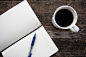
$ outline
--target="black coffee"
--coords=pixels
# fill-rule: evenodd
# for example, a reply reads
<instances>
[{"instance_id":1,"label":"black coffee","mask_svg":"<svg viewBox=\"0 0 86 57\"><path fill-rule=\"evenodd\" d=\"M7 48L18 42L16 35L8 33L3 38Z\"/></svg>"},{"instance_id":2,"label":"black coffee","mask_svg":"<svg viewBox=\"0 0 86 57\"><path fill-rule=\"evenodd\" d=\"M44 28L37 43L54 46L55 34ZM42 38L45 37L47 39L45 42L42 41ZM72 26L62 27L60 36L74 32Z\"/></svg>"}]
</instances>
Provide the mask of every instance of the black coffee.
<instances>
[{"instance_id":1,"label":"black coffee","mask_svg":"<svg viewBox=\"0 0 86 57\"><path fill-rule=\"evenodd\" d=\"M70 25L73 21L73 16L72 12L66 9L62 9L60 10L56 13L55 18L57 24L62 27L66 27Z\"/></svg>"}]
</instances>

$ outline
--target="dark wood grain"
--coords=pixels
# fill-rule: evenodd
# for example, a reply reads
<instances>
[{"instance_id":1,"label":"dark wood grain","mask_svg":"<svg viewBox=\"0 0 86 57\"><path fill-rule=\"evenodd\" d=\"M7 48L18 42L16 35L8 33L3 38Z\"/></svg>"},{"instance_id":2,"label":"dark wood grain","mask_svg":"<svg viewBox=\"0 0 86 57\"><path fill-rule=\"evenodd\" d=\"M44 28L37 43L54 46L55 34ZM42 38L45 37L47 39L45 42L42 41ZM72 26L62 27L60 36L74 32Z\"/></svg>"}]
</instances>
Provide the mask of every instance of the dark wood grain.
<instances>
[{"instance_id":1,"label":"dark wood grain","mask_svg":"<svg viewBox=\"0 0 86 57\"><path fill-rule=\"evenodd\" d=\"M58 52L51 56L52 57L86 57L86 0L28 0L29 3L32 8L36 14L40 21L42 23L46 30L47 31L54 42L59 49L59 52ZM70 30L64 30L56 28L52 25L52 17L55 10L60 6L61 6L63 5L67 5L71 6L77 11L78 15L78 23L77 21L76 25L79 26L80 30L78 33L71 32ZM0 14L4 13L5 12L9 9L11 8L22 1L22 0L0 0ZM0 57L2 57L1 55Z\"/></svg>"},{"instance_id":2,"label":"dark wood grain","mask_svg":"<svg viewBox=\"0 0 86 57\"><path fill-rule=\"evenodd\" d=\"M50 57L86 57L86 39L73 39L75 38L71 39L67 39L69 38L64 39L60 38L60 39L53 38L53 40L59 49L59 52L58 52L52 56Z\"/></svg>"}]
</instances>

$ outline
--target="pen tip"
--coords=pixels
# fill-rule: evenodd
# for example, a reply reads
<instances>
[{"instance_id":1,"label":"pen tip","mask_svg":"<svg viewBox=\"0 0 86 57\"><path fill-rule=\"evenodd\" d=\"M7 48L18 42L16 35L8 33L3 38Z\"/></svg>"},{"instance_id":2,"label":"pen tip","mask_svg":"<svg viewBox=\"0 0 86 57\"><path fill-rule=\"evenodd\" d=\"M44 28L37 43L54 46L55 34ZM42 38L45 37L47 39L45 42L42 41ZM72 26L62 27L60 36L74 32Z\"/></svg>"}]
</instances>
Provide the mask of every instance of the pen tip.
<instances>
[{"instance_id":1,"label":"pen tip","mask_svg":"<svg viewBox=\"0 0 86 57\"><path fill-rule=\"evenodd\" d=\"M35 38L36 36L36 32L34 36Z\"/></svg>"}]
</instances>

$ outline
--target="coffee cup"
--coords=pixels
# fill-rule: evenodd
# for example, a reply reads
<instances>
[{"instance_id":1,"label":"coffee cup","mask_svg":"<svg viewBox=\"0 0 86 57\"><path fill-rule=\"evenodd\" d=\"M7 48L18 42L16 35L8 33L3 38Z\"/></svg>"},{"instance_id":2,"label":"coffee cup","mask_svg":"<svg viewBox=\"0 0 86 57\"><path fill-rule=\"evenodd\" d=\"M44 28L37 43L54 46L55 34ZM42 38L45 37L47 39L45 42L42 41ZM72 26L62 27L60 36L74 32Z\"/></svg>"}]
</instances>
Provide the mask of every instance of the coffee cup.
<instances>
[{"instance_id":1,"label":"coffee cup","mask_svg":"<svg viewBox=\"0 0 86 57\"><path fill-rule=\"evenodd\" d=\"M78 17L77 13L74 8L71 7L71 6L63 5L65 6L61 6L55 10L55 11L52 18L52 23L56 28L65 29L69 29L74 32L78 32L79 31L79 27L75 25L77 21Z\"/></svg>"}]
</instances>

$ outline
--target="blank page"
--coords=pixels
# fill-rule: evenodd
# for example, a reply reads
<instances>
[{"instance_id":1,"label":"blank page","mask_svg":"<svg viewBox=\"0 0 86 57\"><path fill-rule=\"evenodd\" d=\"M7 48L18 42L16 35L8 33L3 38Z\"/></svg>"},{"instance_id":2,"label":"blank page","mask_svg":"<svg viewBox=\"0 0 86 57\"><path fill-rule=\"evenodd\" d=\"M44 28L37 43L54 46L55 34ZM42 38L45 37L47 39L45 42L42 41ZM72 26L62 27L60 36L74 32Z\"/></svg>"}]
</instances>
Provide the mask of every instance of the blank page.
<instances>
[{"instance_id":1,"label":"blank page","mask_svg":"<svg viewBox=\"0 0 86 57\"><path fill-rule=\"evenodd\" d=\"M18 40L32 31L41 25L41 24L33 11L27 1L22 1L22 2L12 8L1 15L0 20L0 52L2 50L13 43Z\"/></svg>"},{"instance_id":2,"label":"blank page","mask_svg":"<svg viewBox=\"0 0 86 57\"><path fill-rule=\"evenodd\" d=\"M36 33L36 38L34 46L32 52L32 57L48 57L52 55L53 54L58 51L58 49L55 45L50 37L45 30L43 26L41 27L34 32L29 35L18 42L10 47L4 51L2 53L4 57L28 57L29 52L30 48L31 42L35 33Z\"/></svg>"}]
</instances>

